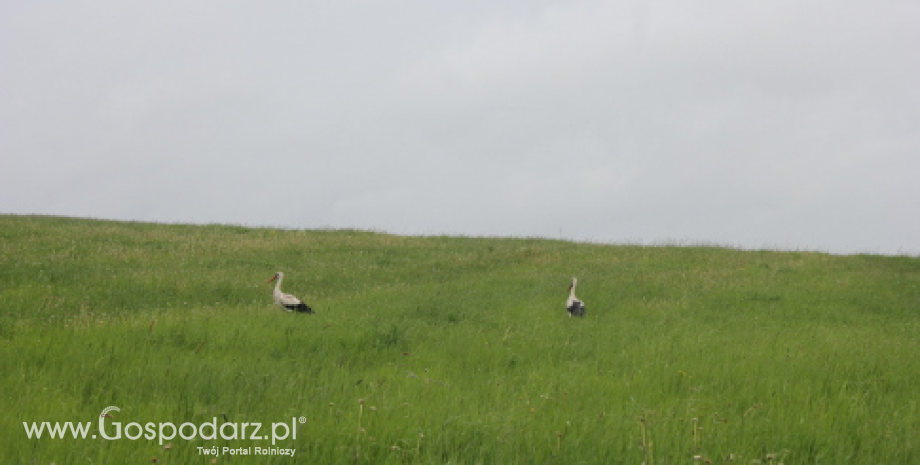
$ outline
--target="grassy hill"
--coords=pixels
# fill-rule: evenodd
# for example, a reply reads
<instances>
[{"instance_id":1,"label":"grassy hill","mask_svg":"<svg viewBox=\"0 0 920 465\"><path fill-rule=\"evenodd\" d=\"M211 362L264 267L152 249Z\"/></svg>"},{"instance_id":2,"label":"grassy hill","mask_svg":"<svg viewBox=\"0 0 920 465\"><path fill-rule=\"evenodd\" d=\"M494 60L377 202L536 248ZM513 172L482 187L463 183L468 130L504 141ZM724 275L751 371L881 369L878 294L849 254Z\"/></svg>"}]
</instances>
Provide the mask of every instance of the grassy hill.
<instances>
[{"instance_id":1,"label":"grassy hill","mask_svg":"<svg viewBox=\"0 0 920 465\"><path fill-rule=\"evenodd\" d=\"M145 224L24 216L0 216L0 409L0 463L503 463L825 463L920 464L920 258L841 255L797 252L745 251L719 248L613 246L530 239L395 236L368 232ZM108 406L120 407L104 420L109 437L121 423L122 439L28 436L28 424L93 422L89 434L98 434L99 413ZM315 315L289 314L272 305L270 276L285 271L284 290L299 296L317 310ZM586 319L569 318L564 309L567 283L574 275L588 310ZM198 436L170 438L167 423L201 428ZM294 457L254 456L255 447L295 449ZM258 421L264 440L233 431ZM205 454L225 447L251 455ZM223 431L212 440L210 421Z\"/></svg>"}]
</instances>

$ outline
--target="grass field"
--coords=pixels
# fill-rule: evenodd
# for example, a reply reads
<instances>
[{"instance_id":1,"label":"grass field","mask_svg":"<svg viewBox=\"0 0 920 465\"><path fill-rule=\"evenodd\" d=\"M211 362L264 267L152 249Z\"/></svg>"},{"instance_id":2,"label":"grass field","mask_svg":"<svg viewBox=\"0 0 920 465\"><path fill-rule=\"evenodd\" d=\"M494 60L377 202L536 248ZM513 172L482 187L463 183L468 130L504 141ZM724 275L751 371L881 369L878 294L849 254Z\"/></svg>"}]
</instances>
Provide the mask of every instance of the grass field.
<instances>
[{"instance_id":1,"label":"grass field","mask_svg":"<svg viewBox=\"0 0 920 465\"><path fill-rule=\"evenodd\" d=\"M46 464L205 463L411 463L502 464L655 463L920 464L920 259L913 257L843 256L801 252L745 251L713 247L648 247L586 244L552 240L448 237L404 237L359 231L262 229L231 226L164 225L0 215L0 411L0 463ZM217 425L263 422L261 434L270 435L274 423L294 424L296 432L277 440L227 436L171 439L136 437L145 424L213 422ZM25 423L90 422L95 435L101 411L110 405L121 409L105 420L110 436L117 421L125 427L122 439L29 437ZM300 296L316 310L316 315L289 314L272 305L270 276L285 271L284 290ZM202 449L263 447L295 449L295 456L204 455ZM574 275L588 310L585 319L569 318L564 309L568 280Z\"/></svg>"}]
</instances>

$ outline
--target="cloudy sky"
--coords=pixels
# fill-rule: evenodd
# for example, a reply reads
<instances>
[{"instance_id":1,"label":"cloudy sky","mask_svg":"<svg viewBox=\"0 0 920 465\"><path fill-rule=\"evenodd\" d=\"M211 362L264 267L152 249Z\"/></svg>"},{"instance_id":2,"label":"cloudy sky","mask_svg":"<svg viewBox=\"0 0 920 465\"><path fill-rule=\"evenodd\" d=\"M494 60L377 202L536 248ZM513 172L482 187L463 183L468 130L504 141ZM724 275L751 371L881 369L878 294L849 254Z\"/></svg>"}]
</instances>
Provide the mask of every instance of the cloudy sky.
<instances>
[{"instance_id":1,"label":"cloudy sky","mask_svg":"<svg viewBox=\"0 0 920 465\"><path fill-rule=\"evenodd\" d=\"M404 234L531 236L628 243L706 243L749 248L920 254L920 5L908 0L779 0L767 2L656 0L289 1L195 0L120 1L90 0L28 2L0 0L0 213L29 213L167 222L220 223L299 228L361 228Z\"/></svg>"}]
</instances>

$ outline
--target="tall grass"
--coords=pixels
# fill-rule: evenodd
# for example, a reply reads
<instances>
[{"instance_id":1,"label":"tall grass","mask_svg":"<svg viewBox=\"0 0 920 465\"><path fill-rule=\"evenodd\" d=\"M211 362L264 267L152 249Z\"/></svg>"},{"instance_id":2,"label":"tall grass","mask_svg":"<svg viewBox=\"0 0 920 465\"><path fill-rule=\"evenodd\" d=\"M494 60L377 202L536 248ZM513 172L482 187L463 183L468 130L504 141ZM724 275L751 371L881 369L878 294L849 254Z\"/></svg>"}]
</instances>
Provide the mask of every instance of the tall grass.
<instances>
[{"instance_id":1,"label":"tall grass","mask_svg":"<svg viewBox=\"0 0 920 465\"><path fill-rule=\"evenodd\" d=\"M920 259L908 257L840 256L800 252L742 251L712 247L609 246L546 240L448 237L411 238L357 231L300 231L221 226L160 225L0 215L0 335L2 463L209 463L197 448L268 446L271 442L236 439L173 441L27 438L22 422L94 421L109 404L122 408L111 421L132 422L280 422L305 416L295 439L280 440L278 446L298 449L294 457L219 457L216 463L610 463L920 463L920 416L916 394L920 379ZM318 312L313 316L289 314L272 305L269 278L276 271L286 271L285 290L300 296ZM563 306L569 277L577 276L589 312L585 319L568 318Z\"/></svg>"}]
</instances>

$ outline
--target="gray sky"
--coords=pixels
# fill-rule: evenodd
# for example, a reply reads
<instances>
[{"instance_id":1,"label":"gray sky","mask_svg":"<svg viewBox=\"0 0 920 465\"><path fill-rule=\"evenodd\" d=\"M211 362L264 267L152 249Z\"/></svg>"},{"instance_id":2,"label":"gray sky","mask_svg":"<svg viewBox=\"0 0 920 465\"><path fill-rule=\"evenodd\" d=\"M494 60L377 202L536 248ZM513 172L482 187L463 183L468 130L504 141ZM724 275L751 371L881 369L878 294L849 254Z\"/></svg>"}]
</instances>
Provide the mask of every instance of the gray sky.
<instances>
[{"instance_id":1,"label":"gray sky","mask_svg":"<svg viewBox=\"0 0 920 465\"><path fill-rule=\"evenodd\" d=\"M90 0L31 2L0 0L0 211L151 221L371 229L397 233L526 236L653 244L678 242L836 252L920 253L920 1L866 0L740 2L727 0L597 0L353 1L120 1Z\"/></svg>"}]
</instances>

